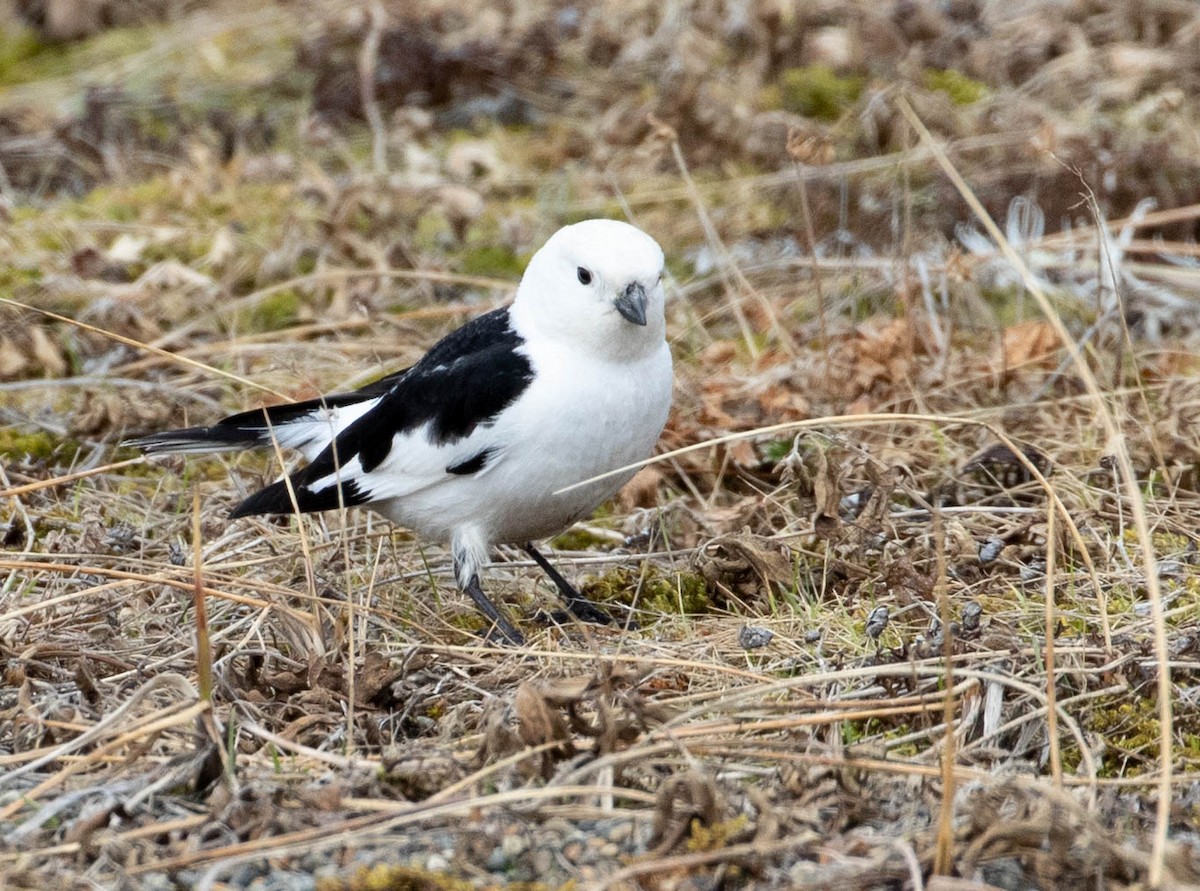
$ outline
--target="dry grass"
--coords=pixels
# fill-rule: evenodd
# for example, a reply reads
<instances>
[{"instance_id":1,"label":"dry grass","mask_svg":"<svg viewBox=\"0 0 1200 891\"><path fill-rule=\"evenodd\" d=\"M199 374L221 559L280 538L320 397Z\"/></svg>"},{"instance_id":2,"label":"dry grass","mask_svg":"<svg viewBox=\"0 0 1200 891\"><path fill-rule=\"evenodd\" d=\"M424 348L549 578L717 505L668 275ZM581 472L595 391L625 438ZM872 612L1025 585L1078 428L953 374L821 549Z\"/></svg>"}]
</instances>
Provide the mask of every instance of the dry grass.
<instances>
[{"instance_id":1,"label":"dry grass","mask_svg":"<svg viewBox=\"0 0 1200 891\"><path fill-rule=\"evenodd\" d=\"M224 66L214 54L252 23L282 15L274 4L180 6L111 66L130 75L99 139L103 164L19 105L74 95L71 81L46 76L0 98L0 118L75 156L35 170L4 135L3 315L0 555L0 887L465 888L531 881L587 887L1039 888L1200 886L1196 825L1200 771L1200 449L1195 240L1200 211L1188 159L1160 152L1153 176L1139 164L1194 121L1196 13L1113 1L1055 27L986 7L970 25L917 3L924 25L850 2L820 4L784 28L765 4L685 4L674 17L615 2L578 20L537 3L510 18L428 18L401 48L457 85L429 116L397 109L390 4L310 4L312 33L281 29ZM124 436L271 400L354 386L409 362L442 333L507 296L523 256L560 222L590 213L626 214L664 242L673 276L670 327L679 385L662 452L612 506L556 542L560 565L631 624L626 630L539 624L550 590L530 564L502 553L488 575L532 639L520 654L479 644L477 617L454 588L448 557L364 512L227 523L228 507L276 471L273 456L146 461L114 446ZM210 70L180 74L187 86L169 134L149 111L153 61L171 57L191 34ZM204 117L202 98L253 95L276 95L276 143L256 144L252 126ZM298 69L354 74L343 102L327 84L263 77L263 66L301 40ZM810 66L845 48L839 72L812 86ZM1067 81L1089 92L1092 119L1081 123ZM497 80L517 96L517 112L492 109ZM817 100L835 103L832 118L795 110ZM967 82L929 75L932 54ZM946 85L989 92L962 105ZM449 52L472 41L471 67ZM483 122L455 124L464 105Z\"/></svg>"}]
</instances>

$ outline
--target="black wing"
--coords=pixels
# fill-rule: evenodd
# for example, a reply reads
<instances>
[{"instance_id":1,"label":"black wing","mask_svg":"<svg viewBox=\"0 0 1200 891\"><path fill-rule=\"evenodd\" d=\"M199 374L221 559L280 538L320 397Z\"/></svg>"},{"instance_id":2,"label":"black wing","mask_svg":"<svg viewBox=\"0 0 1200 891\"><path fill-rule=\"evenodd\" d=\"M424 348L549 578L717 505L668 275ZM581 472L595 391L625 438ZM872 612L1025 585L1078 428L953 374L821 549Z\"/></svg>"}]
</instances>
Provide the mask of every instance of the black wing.
<instances>
[{"instance_id":1,"label":"black wing","mask_svg":"<svg viewBox=\"0 0 1200 891\"><path fill-rule=\"evenodd\" d=\"M269 447L273 444L272 431L293 422L307 420L323 409L354 405L384 395L402 383L411 372L436 366L487 347L502 340L508 331L508 309L501 308L474 319L437 342L416 365L397 371L354 391L328 395L304 401L261 407L231 415L210 426L199 426L155 433L128 440L122 443L152 453L187 452L208 452Z\"/></svg>"},{"instance_id":2,"label":"black wing","mask_svg":"<svg viewBox=\"0 0 1200 891\"><path fill-rule=\"evenodd\" d=\"M395 446L397 436L424 427L432 445L451 445L487 424L524 392L534 377L529 359L517 349L524 341L510 328L507 308L477 318L437 343L418 363L399 376L377 405L348 427L318 457L289 478L301 513L371 502L373 493L348 472L338 485L312 490L309 485L334 475L357 458L363 475L379 466ZM267 513L290 513L294 508L285 482L281 480L251 496L232 513L233 517ZM447 468L447 472L461 474L482 469L487 457L472 469L472 459Z\"/></svg>"}]
</instances>

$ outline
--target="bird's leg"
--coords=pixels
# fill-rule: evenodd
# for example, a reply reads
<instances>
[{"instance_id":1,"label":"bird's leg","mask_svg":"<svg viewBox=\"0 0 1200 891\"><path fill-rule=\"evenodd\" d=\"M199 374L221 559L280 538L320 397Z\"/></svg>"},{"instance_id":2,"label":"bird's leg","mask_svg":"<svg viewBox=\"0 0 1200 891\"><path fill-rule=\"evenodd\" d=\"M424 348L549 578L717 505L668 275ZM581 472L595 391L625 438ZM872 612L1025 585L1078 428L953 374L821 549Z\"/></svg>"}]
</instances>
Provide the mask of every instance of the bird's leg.
<instances>
[{"instance_id":1,"label":"bird's leg","mask_svg":"<svg viewBox=\"0 0 1200 891\"><path fill-rule=\"evenodd\" d=\"M525 543L521 547L554 582L571 614L581 621L596 624L608 625L614 623L613 618L589 600L576 589L533 547L532 543Z\"/></svg>"},{"instance_id":2,"label":"bird's leg","mask_svg":"<svg viewBox=\"0 0 1200 891\"><path fill-rule=\"evenodd\" d=\"M486 595L482 589L478 574L473 574L464 588L482 614L492 622L492 631L498 634L506 642L515 646L521 646L525 645L525 639L521 632L512 625Z\"/></svg>"}]
</instances>

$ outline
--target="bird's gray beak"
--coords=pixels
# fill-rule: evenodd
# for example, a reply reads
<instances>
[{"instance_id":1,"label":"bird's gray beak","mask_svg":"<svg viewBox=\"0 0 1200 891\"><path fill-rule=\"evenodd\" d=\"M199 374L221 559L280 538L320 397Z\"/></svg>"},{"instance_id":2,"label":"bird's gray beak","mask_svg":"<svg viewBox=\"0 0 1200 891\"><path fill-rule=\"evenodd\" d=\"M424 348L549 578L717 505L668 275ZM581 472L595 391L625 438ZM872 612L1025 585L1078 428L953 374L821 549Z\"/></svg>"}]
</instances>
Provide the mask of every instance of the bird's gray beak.
<instances>
[{"instance_id":1,"label":"bird's gray beak","mask_svg":"<svg viewBox=\"0 0 1200 891\"><path fill-rule=\"evenodd\" d=\"M645 326L647 322L646 310L648 298L645 289L641 283L635 281L629 284L613 304L622 317L630 322L639 326Z\"/></svg>"}]
</instances>

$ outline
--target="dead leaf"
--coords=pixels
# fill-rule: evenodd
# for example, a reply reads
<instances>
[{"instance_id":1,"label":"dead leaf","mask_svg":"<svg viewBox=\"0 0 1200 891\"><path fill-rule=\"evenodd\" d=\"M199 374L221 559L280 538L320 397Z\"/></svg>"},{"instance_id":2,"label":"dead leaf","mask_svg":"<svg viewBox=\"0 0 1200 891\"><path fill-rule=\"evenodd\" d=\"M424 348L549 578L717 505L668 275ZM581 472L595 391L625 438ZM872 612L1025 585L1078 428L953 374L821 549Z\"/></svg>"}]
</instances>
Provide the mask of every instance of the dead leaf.
<instances>
[{"instance_id":1,"label":"dead leaf","mask_svg":"<svg viewBox=\"0 0 1200 891\"><path fill-rule=\"evenodd\" d=\"M223 268L237 255L237 245L233 231L230 226L222 226L215 234L208 252L201 261L204 266L219 269Z\"/></svg>"},{"instance_id":2,"label":"dead leaf","mask_svg":"<svg viewBox=\"0 0 1200 891\"><path fill-rule=\"evenodd\" d=\"M389 700L388 692L393 684L403 676L404 672L403 666L393 663L392 659L381 653L374 651L368 651L363 658L363 662L355 674L355 693L357 701L363 705L377 705L385 708L391 702L379 702L380 699Z\"/></svg>"},{"instance_id":3,"label":"dead leaf","mask_svg":"<svg viewBox=\"0 0 1200 891\"><path fill-rule=\"evenodd\" d=\"M110 806L101 807L94 810L84 812L80 817L70 824L63 836L64 841L80 845L85 850L90 850L95 833L107 827L117 805L115 803Z\"/></svg>"},{"instance_id":4,"label":"dead leaf","mask_svg":"<svg viewBox=\"0 0 1200 891\"><path fill-rule=\"evenodd\" d=\"M698 421L703 425L724 431L730 431L741 429L743 425L723 408L728 394L725 386L710 381L706 383L703 391L700 396L700 409Z\"/></svg>"},{"instance_id":5,"label":"dead leaf","mask_svg":"<svg viewBox=\"0 0 1200 891\"><path fill-rule=\"evenodd\" d=\"M758 465L758 455L752 443L746 439L739 439L724 444L717 449L717 454L719 461L730 460L737 466L746 467L752 467Z\"/></svg>"},{"instance_id":6,"label":"dead leaf","mask_svg":"<svg viewBox=\"0 0 1200 891\"><path fill-rule=\"evenodd\" d=\"M827 540L833 537L840 526L839 509L841 497L841 488L837 470L830 464L827 449L816 448L816 467L812 476L813 482L814 498L816 505L813 517L814 528L818 537Z\"/></svg>"},{"instance_id":7,"label":"dead leaf","mask_svg":"<svg viewBox=\"0 0 1200 891\"><path fill-rule=\"evenodd\" d=\"M768 423L777 423L796 420L805 420L812 416L811 405L807 398L784 383L776 383L769 386L758 395L758 401Z\"/></svg>"},{"instance_id":8,"label":"dead leaf","mask_svg":"<svg viewBox=\"0 0 1200 891\"><path fill-rule=\"evenodd\" d=\"M176 260L165 260L152 265L137 279L136 284L145 288L163 291L170 291L184 289L193 289L214 297L220 290L219 285L211 278Z\"/></svg>"},{"instance_id":9,"label":"dead leaf","mask_svg":"<svg viewBox=\"0 0 1200 891\"><path fill-rule=\"evenodd\" d=\"M561 716L532 682L525 682L519 685L513 699L513 709L517 719L517 726L520 737L526 745L534 746L550 742L569 742L566 725Z\"/></svg>"},{"instance_id":10,"label":"dead leaf","mask_svg":"<svg viewBox=\"0 0 1200 891\"><path fill-rule=\"evenodd\" d=\"M30 345L31 354L37 364L46 375L52 377L62 377L68 370L68 364L60 347L53 342L43 327L35 325L29 329Z\"/></svg>"},{"instance_id":11,"label":"dead leaf","mask_svg":"<svg viewBox=\"0 0 1200 891\"><path fill-rule=\"evenodd\" d=\"M999 373L1006 375L1030 365L1049 367L1052 363L1049 357L1059 349L1061 344L1057 332L1047 321L1031 321L1017 324L1006 328L1002 337Z\"/></svg>"},{"instance_id":12,"label":"dead leaf","mask_svg":"<svg viewBox=\"0 0 1200 891\"><path fill-rule=\"evenodd\" d=\"M590 691L596 688L596 678L585 676L576 676L537 682L537 691L547 702L556 707L564 707L576 704Z\"/></svg>"},{"instance_id":13,"label":"dead leaf","mask_svg":"<svg viewBox=\"0 0 1200 891\"><path fill-rule=\"evenodd\" d=\"M790 550L784 544L748 532L715 538L699 549L695 558L695 567L712 591L727 592L738 598L753 602L761 601L771 586L790 587L793 582L793 570Z\"/></svg>"},{"instance_id":14,"label":"dead leaf","mask_svg":"<svg viewBox=\"0 0 1200 891\"><path fill-rule=\"evenodd\" d=\"M0 379L13 379L32 376L61 377L69 371L69 364L65 357L65 352L58 342L62 329L47 323L32 314L6 307L0 307Z\"/></svg>"},{"instance_id":15,"label":"dead leaf","mask_svg":"<svg viewBox=\"0 0 1200 891\"><path fill-rule=\"evenodd\" d=\"M336 812L343 807L343 799L347 790L338 782L316 784L302 787L298 790L298 801L305 807L316 811L328 813Z\"/></svg>"},{"instance_id":16,"label":"dead leaf","mask_svg":"<svg viewBox=\"0 0 1200 891\"><path fill-rule=\"evenodd\" d=\"M14 341L5 335L0 335L0 379L12 379L18 377L30 364L28 356L17 345Z\"/></svg>"},{"instance_id":17,"label":"dead leaf","mask_svg":"<svg viewBox=\"0 0 1200 891\"><path fill-rule=\"evenodd\" d=\"M928 891L1002 891L997 886L974 880L955 877L939 876L931 876L925 886Z\"/></svg>"},{"instance_id":18,"label":"dead leaf","mask_svg":"<svg viewBox=\"0 0 1200 891\"><path fill-rule=\"evenodd\" d=\"M733 341L727 340L718 340L710 344L699 353L699 364L705 368L726 367L736 358L738 351L737 345Z\"/></svg>"},{"instance_id":19,"label":"dead leaf","mask_svg":"<svg viewBox=\"0 0 1200 891\"><path fill-rule=\"evenodd\" d=\"M460 243L465 241L470 225L482 215L487 204L479 192L466 186L449 184L441 187L437 190L436 204L447 220L456 239Z\"/></svg>"},{"instance_id":20,"label":"dead leaf","mask_svg":"<svg viewBox=\"0 0 1200 891\"><path fill-rule=\"evenodd\" d=\"M449 753L421 751L415 754L403 748L399 758L385 751L382 761L383 779L391 786L399 789L406 798L413 801L422 801L465 776L463 765Z\"/></svg>"},{"instance_id":21,"label":"dead leaf","mask_svg":"<svg viewBox=\"0 0 1200 891\"><path fill-rule=\"evenodd\" d=\"M527 746L538 746L548 743L558 743L540 754L536 760L540 765L539 773L547 780L552 775L554 763L561 758L569 757L576 752L568 731L567 724L562 713L552 705L533 682L524 682L518 687L513 699L512 708L516 717L518 737Z\"/></svg>"},{"instance_id":22,"label":"dead leaf","mask_svg":"<svg viewBox=\"0 0 1200 891\"><path fill-rule=\"evenodd\" d=\"M842 414L850 416L871 414L873 410L871 400L865 396L861 396L848 404L843 410Z\"/></svg>"},{"instance_id":23,"label":"dead leaf","mask_svg":"<svg viewBox=\"0 0 1200 891\"><path fill-rule=\"evenodd\" d=\"M160 429L171 420L175 412L174 406L162 398L146 397L138 399L129 399L123 392L86 390L81 395L77 407L68 424L68 430L73 436L88 437L99 437L115 432Z\"/></svg>"},{"instance_id":24,"label":"dead leaf","mask_svg":"<svg viewBox=\"0 0 1200 891\"><path fill-rule=\"evenodd\" d=\"M42 27L46 36L52 40L61 41L78 40L95 34L103 30L103 17L106 5L100 0L46 0L43 16Z\"/></svg>"},{"instance_id":25,"label":"dead leaf","mask_svg":"<svg viewBox=\"0 0 1200 891\"><path fill-rule=\"evenodd\" d=\"M691 831L693 821L698 821L701 826L711 826L719 822L724 806L720 793L713 778L697 770L691 770L666 779L659 788L654 805L654 827L650 842L653 853L658 856L668 854L682 843Z\"/></svg>"},{"instance_id":26,"label":"dead leaf","mask_svg":"<svg viewBox=\"0 0 1200 891\"><path fill-rule=\"evenodd\" d=\"M838 344L823 383L840 391L845 400L865 400L870 393L908 380L912 374L915 354L920 342L913 325L908 319L887 319L873 318L858 326L851 337Z\"/></svg>"},{"instance_id":27,"label":"dead leaf","mask_svg":"<svg viewBox=\"0 0 1200 891\"><path fill-rule=\"evenodd\" d=\"M654 467L644 467L638 471L632 479L624 485L618 494L617 499L622 511L627 513L637 508L654 508L657 504L659 487L664 478L662 473Z\"/></svg>"}]
</instances>

